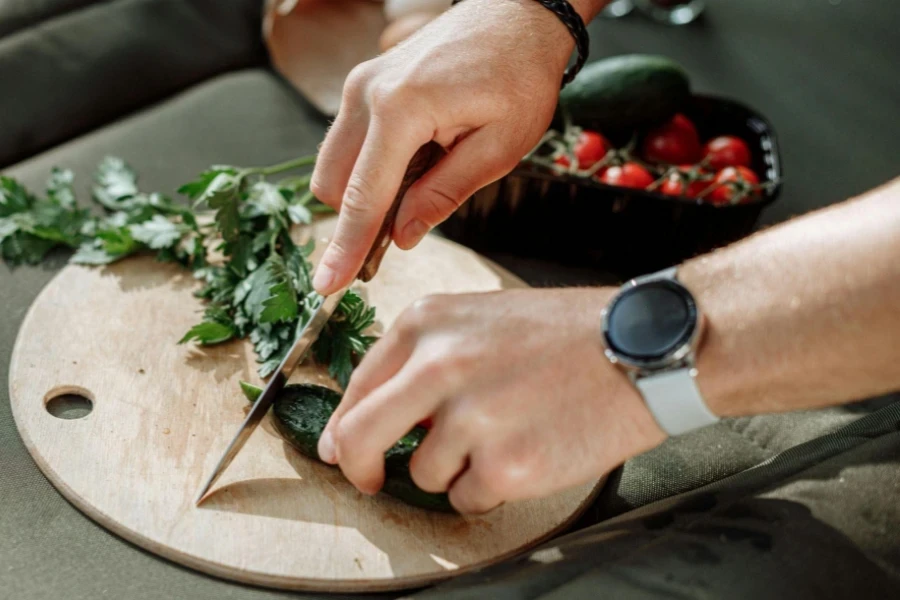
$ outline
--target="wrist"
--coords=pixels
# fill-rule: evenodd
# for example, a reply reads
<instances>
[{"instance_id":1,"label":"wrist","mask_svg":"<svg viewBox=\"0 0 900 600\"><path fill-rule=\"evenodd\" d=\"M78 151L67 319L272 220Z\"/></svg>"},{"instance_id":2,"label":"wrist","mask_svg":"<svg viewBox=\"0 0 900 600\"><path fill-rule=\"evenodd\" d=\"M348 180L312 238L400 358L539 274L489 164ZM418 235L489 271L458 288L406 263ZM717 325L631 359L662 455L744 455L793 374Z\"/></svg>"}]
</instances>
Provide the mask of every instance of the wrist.
<instances>
[{"instance_id":1,"label":"wrist","mask_svg":"<svg viewBox=\"0 0 900 600\"><path fill-rule=\"evenodd\" d=\"M554 74L561 78L575 50L575 41L571 34L564 24L560 21L559 17L536 0L509 0L516 5L522 16L526 21L519 31L530 32L537 43L542 45L548 54L554 69ZM541 35L532 35L538 31Z\"/></svg>"},{"instance_id":2,"label":"wrist","mask_svg":"<svg viewBox=\"0 0 900 600\"><path fill-rule=\"evenodd\" d=\"M662 443L668 436L656 420L637 388L626 373L611 362L606 353L606 349L600 335L603 309L607 308L620 291L619 287L602 287L588 291L584 310L580 311L582 317L579 328L589 339L588 363L586 367L586 373L594 378L594 387L598 401L611 403L617 405L617 413L620 417L619 430L627 432L632 444L639 448L635 452L646 451Z\"/></svg>"},{"instance_id":3,"label":"wrist","mask_svg":"<svg viewBox=\"0 0 900 600\"><path fill-rule=\"evenodd\" d=\"M660 429L671 435L680 435L717 422L719 417L711 412L697 383L696 359L703 340L705 319L694 294L685 286L676 269L667 269L639 277L625 283L603 312L602 323L602 341L608 360L624 373L639 393Z\"/></svg>"},{"instance_id":4,"label":"wrist","mask_svg":"<svg viewBox=\"0 0 900 600\"><path fill-rule=\"evenodd\" d=\"M692 261L679 268L679 278L695 297L698 305L705 316L705 333L696 358L697 384L711 412L720 418L745 416L759 411L748 405L748 396L754 402L764 401L766 385L760 371L754 376L755 382L747 380L747 374L753 370L754 355L742 348L751 329L756 328L751 324L752 314L735 315L729 308L728 293L722 293L722 286L735 290L739 284L734 279L733 274L710 268L710 263L706 261Z\"/></svg>"},{"instance_id":5,"label":"wrist","mask_svg":"<svg viewBox=\"0 0 900 600\"><path fill-rule=\"evenodd\" d=\"M563 0L559 1L537 0L482 0L489 9L503 6L514 7L513 13L505 18L501 17L498 22L512 20L516 31L527 33L526 40L537 44L548 56L548 62L561 77L563 87L569 83L584 65L589 53L589 35L584 25L596 14L594 8L595 0ZM568 68L576 49L577 61L572 67Z\"/></svg>"}]
</instances>

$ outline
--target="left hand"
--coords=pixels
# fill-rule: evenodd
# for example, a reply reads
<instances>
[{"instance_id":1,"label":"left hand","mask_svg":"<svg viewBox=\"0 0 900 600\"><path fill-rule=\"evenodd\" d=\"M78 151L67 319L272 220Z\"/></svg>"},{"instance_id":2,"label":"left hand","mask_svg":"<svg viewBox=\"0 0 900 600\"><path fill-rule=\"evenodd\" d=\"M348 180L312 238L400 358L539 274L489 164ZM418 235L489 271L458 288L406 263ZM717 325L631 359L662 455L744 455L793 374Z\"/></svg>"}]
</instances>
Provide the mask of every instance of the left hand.
<instances>
[{"instance_id":1,"label":"left hand","mask_svg":"<svg viewBox=\"0 0 900 600\"><path fill-rule=\"evenodd\" d=\"M400 317L392 329L372 348L355 372L343 400L320 439L319 453L328 462L339 464L347 478L363 492L375 494L384 482L384 452L417 423L431 415L434 425L411 460L411 476L425 492L448 492L453 506L462 513L483 513L504 502L545 496L601 477L626 460L661 443L665 437L630 382L605 358L600 336L600 313L615 291L611 289L574 289L566 290L517 290L483 294L431 297L417 303Z\"/></svg>"}]
</instances>

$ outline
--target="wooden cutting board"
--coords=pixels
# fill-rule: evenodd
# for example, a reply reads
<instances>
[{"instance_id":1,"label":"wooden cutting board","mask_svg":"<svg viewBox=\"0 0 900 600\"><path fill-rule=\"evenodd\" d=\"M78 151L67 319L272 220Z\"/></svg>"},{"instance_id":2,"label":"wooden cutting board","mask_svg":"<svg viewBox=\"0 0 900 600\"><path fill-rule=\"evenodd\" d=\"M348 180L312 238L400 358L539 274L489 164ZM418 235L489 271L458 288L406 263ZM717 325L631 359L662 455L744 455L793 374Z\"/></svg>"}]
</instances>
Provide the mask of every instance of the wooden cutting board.
<instances>
[{"instance_id":1,"label":"wooden cutting board","mask_svg":"<svg viewBox=\"0 0 900 600\"><path fill-rule=\"evenodd\" d=\"M407 506L387 496L363 497L334 469L302 457L281 440L265 420L200 509L194 506L194 496L242 421L247 404L237 385L241 379L259 383L252 347L242 341L205 349L175 343L200 316L201 304L191 295L197 283L179 267L157 263L151 258L137 258L98 270L70 265L48 284L33 304L19 332L10 365L10 392L13 414L25 444L44 473L68 500L102 525L143 548L198 570L242 582L289 589L333 591L374 591L419 586L496 561L542 541L570 524L593 497L599 485L588 485L545 499L506 505L485 516L466 517L433 513ZM377 330L385 330L410 303L428 294L494 290L525 285L520 280L460 246L430 235L416 250L406 253L391 248L376 279L359 289L378 312ZM85 418L66 420L49 414L48 400L71 392L90 398L94 408ZM326 381L322 371L304 366L291 381ZM333 224L325 220L313 233L320 242L329 235Z\"/></svg>"}]
</instances>

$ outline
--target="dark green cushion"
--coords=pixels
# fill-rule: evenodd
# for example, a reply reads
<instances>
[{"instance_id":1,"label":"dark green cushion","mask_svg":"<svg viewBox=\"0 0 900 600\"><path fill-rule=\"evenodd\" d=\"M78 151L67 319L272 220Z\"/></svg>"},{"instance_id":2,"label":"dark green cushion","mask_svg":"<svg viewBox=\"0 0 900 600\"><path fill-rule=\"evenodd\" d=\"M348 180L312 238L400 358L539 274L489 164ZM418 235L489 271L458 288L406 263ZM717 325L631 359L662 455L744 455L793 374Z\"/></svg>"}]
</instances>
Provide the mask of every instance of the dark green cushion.
<instances>
[{"instance_id":1,"label":"dark green cushion","mask_svg":"<svg viewBox=\"0 0 900 600\"><path fill-rule=\"evenodd\" d=\"M266 57L261 38L262 0L124 0L90 3L59 0L55 2L38 2L31 8L20 2L0 10L0 27L16 31L0 39L0 167L6 166L140 110L220 73L266 63Z\"/></svg>"}]
</instances>

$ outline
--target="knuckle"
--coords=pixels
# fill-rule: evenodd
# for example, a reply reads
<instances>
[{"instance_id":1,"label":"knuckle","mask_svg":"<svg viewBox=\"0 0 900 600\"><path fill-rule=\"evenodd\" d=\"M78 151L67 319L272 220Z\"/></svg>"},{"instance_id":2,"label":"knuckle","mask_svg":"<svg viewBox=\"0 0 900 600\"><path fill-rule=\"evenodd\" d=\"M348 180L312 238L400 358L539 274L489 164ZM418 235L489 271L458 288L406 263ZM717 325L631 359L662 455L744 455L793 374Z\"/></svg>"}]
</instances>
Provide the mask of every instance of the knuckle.
<instances>
[{"instance_id":1,"label":"knuckle","mask_svg":"<svg viewBox=\"0 0 900 600\"><path fill-rule=\"evenodd\" d=\"M384 114L390 112L399 105L402 105L404 93L404 89L402 85L392 82L382 82L372 84L368 92L368 103L372 110L376 114Z\"/></svg>"},{"instance_id":2,"label":"knuckle","mask_svg":"<svg viewBox=\"0 0 900 600\"><path fill-rule=\"evenodd\" d=\"M358 176L353 176L348 183L344 193L342 205L342 211L347 211L352 217L358 217L368 213L372 207L371 198L371 187L365 180Z\"/></svg>"},{"instance_id":3,"label":"knuckle","mask_svg":"<svg viewBox=\"0 0 900 600\"><path fill-rule=\"evenodd\" d=\"M343 93L344 100L352 102L362 97L369 83L371 77L372 61L367 61L359 64L351 70L345 81Z\"/></svg>"},{"instance_id":4,"label":"knuckle","mask_svg":"<svg viewBox=\"0 0 900 600\"><path fill-rule=\"evenodd\" d=\"M433 297L426 297L417 300L404 311L398 319L395 325L402 337L406 338L415 337L431 325L438 315L435 306L436 303Z\"/></svg>"},{"instance_id":5,"label":"knuckle","mask_svg":"<svg viewBox=\"0 0 900 600\"><path fill-rule=\"evenodd\" d=\"M339 453L341 457L348 457L354 455L366 456L368 452L368 439L366 432L370 429L367 425L366 419L359 416L358 411L351 411L344 416L335 426L333 435L336 443L340 449Z\"/></svg>"},{"instance_id":6,"label":"knuckle","mask_svg":"<svg viewBox=\"0 0 900 600\"><path fill-rule=\"evenodd\" d=\"M444 302L439 296L429 296L416 300L402 315L398 322L405 332L417 334L425 330L441 319L444 308Z\"/></svg>"},{"instance_id":7,"label":"knuckle","mask_svg":"<svg viewBox=\"0 0 900 600\"><path fill-rule=\"evenodd\" d=\"M422 218L425 222L432 226L440 224L462 205L467 198L464 194L455 191L451 191L439 184L433 184L422 190L420 198Z\"/></svg>"},{"instance_id":8,"label":"knuckle","mask_svg":"<svg viewBox=\"0 0 900 600\"><path fill-rule=\"evenodd\" d=\"M394 324L394 328L401 342L408 342L418 337L420 331L420 327L418 321L412 317L411 313L407 311L400 316Z\"/></svg>"},{"instance_id":9,"label":"knuckle","mask_svg":"<svg viewBox=\"0 0 900 600\"><path fill-rule=\"evenodd\" d=\"M443 302L441 296L431 295L416 300L411 306L410 309L411 316L418 322L423 323L431 321L439 317L443 307Z\"/></svg>"},{"instance_id":10,"label":"knuckle","mask_svg":"<svg viewBox=\"0 0 900 600\"><path fill-rule=\"evenodd\" d=\"M442 382L449 379L449 367L447 361L440 355L435 355L424 360L419 364L418 371L418 376L424 382Z\"/></svg>"},{"instance_id":11,"label":"knuckle","mask_svg":"<svg viewBox=\"0 0 900 600\"><path fill-rule=\"evenodd\" d=\"M535 467L536 453L532 452L525 454L518 453L514 455L510 453L501 451L494 451L491 456L483 461L480 473L482 478L481 480L487 492L498 499L508 499L516 495L516 490L520 489L528 482L529 478L538 475Z\"/></svg>"},{"instance_id":12,"label":"knuckle","mask_svg":"<svg viewBox=\"0 0 900 600\"><path fill-rule=\"evenodd\" d=\"M417 87L414 82L407 78L393 79L389 80L381 78L377 81L370 83L367 90L368 96L368 104L374 114L383 116L390 115L402 115L407 117L414 108L414 101L417 96Z\"/></svg>"},{"instance_id":13,"label":"knuckle","mask_svg":"<svg viewBox=\"0 0 900 600\"><path fill-rule=\"evenodd\" d=\"M468 374L469 360L451 349L437 353L423 360L419 366L418 373L423 385L437 385L450 389L460 389L464 384Z\"/></svg>"},{"instance_id":14,"label":"knuckle","mask_svg":"<svg viewBox=\"0 0 900 600\"><path fill-rule=\"evenodd\" d=\"M446 410L445 417L448 426L461 435L474 440L482 439L496 430L493 425L493 419L488 415L484 413L483 405L478 402L477 397L469 396L458 397Z\"/></svg>"},{"instance_id":15,"label":"knuckle","mask_svg":"<svg viewBox=\"0 0 900 600\"><path fill-rule=\"evenodd\" d=\"M446 492L446 487L437 478L430 462L426 457L421 456L421 452L417 451L413 456L410 465L410 475L416 486L426 492L433 493L437 493Z\"/></svg>"},{"instance_id":16,"label":"knuckle","mask_svg":"<svg viewBox=\"0 0 900 600\"><path fill-rule=\"evenodd\" d=\"M454 485L450 490L450 502L460 513L475 514L487 512L504 499L497 490L495 482L491 481L491 472L475 466L469 466L469 473L470 479L465 487Z\"/></svg>"}]
</instances>

